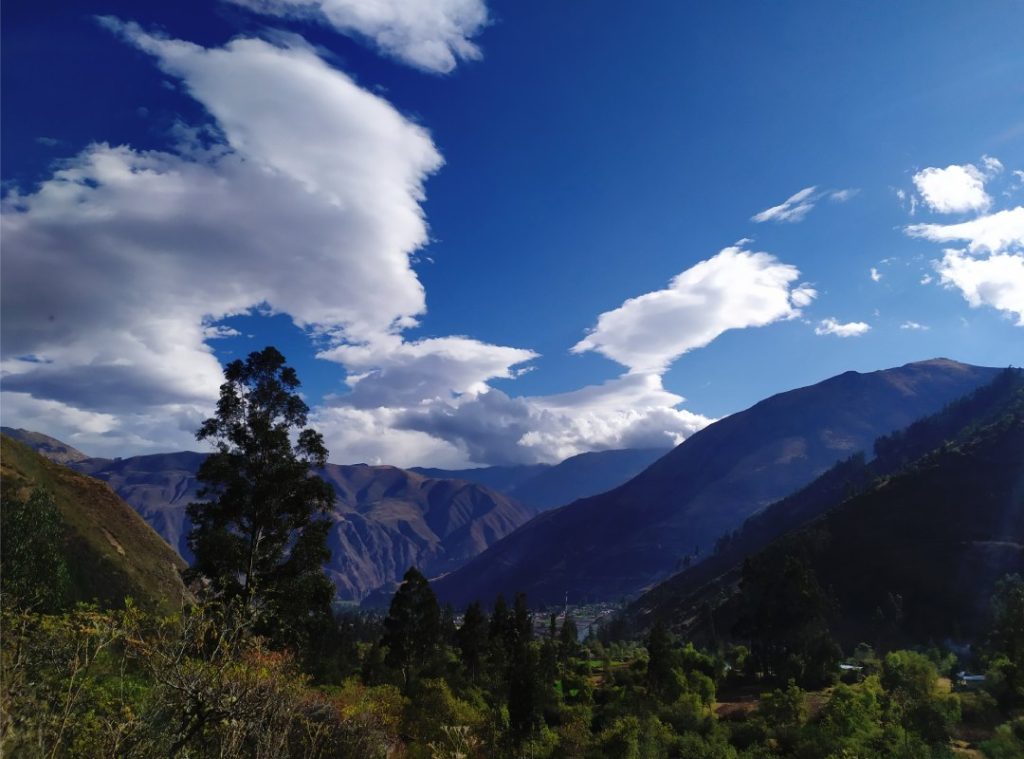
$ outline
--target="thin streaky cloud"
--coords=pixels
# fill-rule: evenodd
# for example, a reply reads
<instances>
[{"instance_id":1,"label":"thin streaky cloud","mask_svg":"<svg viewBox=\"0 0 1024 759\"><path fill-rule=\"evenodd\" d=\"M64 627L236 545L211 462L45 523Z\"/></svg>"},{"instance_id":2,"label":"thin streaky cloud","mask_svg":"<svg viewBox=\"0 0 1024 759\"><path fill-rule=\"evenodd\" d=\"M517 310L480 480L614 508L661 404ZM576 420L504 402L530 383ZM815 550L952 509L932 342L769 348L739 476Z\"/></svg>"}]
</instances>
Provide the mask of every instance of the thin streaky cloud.
<instances>
[{"instance_id":1,"label":"thin streaky cloud","mask_svg":"<svg viewBox=\"0 0 1024 759\"><path fill-rule=\"evenodd\" d=\"M812 197L817 189L815 185L803 189L792 195L782 203L764 210L750 217L756 223L762 223L770 221L795 223L800 221L814 208L815 202Z\"/></svg>"}]
</instances>

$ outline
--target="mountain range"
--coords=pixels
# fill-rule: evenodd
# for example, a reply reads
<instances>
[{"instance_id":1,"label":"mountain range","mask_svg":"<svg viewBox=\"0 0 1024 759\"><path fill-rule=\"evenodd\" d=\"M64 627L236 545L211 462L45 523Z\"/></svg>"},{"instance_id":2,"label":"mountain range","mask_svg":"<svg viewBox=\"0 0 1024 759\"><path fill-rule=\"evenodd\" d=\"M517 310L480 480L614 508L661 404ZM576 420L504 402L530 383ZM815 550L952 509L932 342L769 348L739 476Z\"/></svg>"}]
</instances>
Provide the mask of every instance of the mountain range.
<instances>
[{"instance_id":1,"label":"mountain range","mask_svg":"<svg viewBox=\"0 0 1024 759\"><path fill-rule=\"evenodd\" d=\"M483 467L475 469L453 470L413 467L412 471L439 478L468 480L499 491L521 502L542 510L564 505L585 497L605 492L631 479L667 453L669 449L624 449L588 452L572 456L555 465L539 464L528 465Z\"/></svg>"},{"instance_id":2,"label":"mountain range","mask_svg":"<svg viewBox=\"0 0 1024 759\"><path fill-rule=\"evenodd\" d=\"M685 567L693 567L670 595L677 600L693 591L694 577L706 583L734 566L736 556L747 556L834 506L839 495L864 489L875 477L892 475L931 445L943 430L893 434L991 381L1001 371L939 359L863 374L851 371L808 387L782 393L708 426L672 450L603 451L574 457L554 466L492 467L461 471L329 464L320 472L337 494L328 541L333 556L326 568L344 601L360 601L374 594L383 597L412 564L431 577L441 599L457 605L525 590L534 604L612 600L639 594ZM196 474L205 454L185 452L115 459L94 459L51 437L23 430L11 433L78 472L105 481L184 557L188 558L186 505L199 498ZM610 489L538 514L544 505L610 485ZM876 456L867 464L873 443Z\"/></svg>"},{"instance_id":3,"label":"mountain range","mask_svg":"<svg viewBox=\"0 0 1024 759\"><path fill-rule=\"evenodd\" d=\"M604 494L586 498L542 514L459 569L434 583L440 598L459 606L474 600L490 601L499 593L526 592L534 604L560 603L568 595L569 601L614 600L635 594L710 553L718 538L738 528L749 517L814 480L841 459L869 449L875 439L906 426L991 380L1000 370L936 359L869 373L847 372L811 386L781 393L704 428L628 482Z\"/></svg>"},{"instance_id":4,"label":"mountain range","mask_svg":"<svg viewBox=\"0 0 1024 759\"><path fill-rule=\"evenodd\" d=\"M453 570L536 515L535 504L549 504L627 480L664 452L655 450L619 450L580 455L559 464L494 467L456 471L428 469L406 470L385 466L329 464L318 472L335 489L336 499L328 541L333 556L326 569L343 601L360 601L377 588L386 596L410 565L434 577ZM5 428L5 433L30 445L45 456L105 482L149 523L187 562L192 559L187 540L191 525L186 510L189 503L200 500L197 472L206 454L187 451L113 459L93 458L56 439L38 432ZM521 500L506 494L521 489L531 500Z\"/></svg>"},{"instance_id":5,"label":"mountain range","mask_svg":"<svg viewBox=\"0 0 1024 759\"><path fill-rule=\"evenodd\" d=\"M534 517L535 511L497 492L471 482L435 479L395 467L329 464L317 473L333 487L336 495L328 541L333 556L326 567L342 601L359 601L372 590L400 579L409 566L415 565L432 574L447 572ZM186 510L189 503L199 500L200 484L195 476L206 454L194 452L180 452L115 459L86 459L67 463L74 469L106 482L187 560L191 560L187 539L191 526Z\"/></svg>"}]
</instances>

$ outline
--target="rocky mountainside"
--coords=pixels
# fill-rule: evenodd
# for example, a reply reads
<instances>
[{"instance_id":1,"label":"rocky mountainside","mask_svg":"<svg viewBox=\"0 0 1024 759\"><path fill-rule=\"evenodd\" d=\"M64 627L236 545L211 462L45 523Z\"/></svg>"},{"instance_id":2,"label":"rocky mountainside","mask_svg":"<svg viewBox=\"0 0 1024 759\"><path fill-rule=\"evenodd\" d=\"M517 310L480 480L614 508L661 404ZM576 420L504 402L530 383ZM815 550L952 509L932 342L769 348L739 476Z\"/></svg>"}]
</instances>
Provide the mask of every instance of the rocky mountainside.
<instances>
[{"instance_id":1,"label":"rocky mountainside","mask_svg":"<svg viewBox=\"0 0 1024 759\"><path fill-rule=\"evenodd\" d=\"M335 524L328 536L333 558L327 568L344 599L359 600L373 590L399 580L409 566L417 566L426 576L436 576L455 569L532 518L535 511L494 491L471 482L430 478L394 467L359 465L347 466L329 465L320 474L334 487L337 497L333 517Z\"/></svg>"},{"instance_id":2,"label":"rocky mountainside","mask_svg":"<svg viewBox=\"0 0 1024 759\"><path fill-rule=\"evenodd\" d=\"M543 510L567 504L579 499L608 491L632 479L659 458L667 453L669 449L623 449L583 453L569 458L555 465L534 465L487 467L463 470L452 470L417 468L412 470L432 477L461 479L479 483L510 496L521 502Z\"/></svg>"},{"instance_id":3,"label":"rocky mountainside","mask_svg":"<svg viewBox=\"0 0 1024 759\"><path fill-rule=\"evenodd\" d=\"M337 495L328 542L333 556L326 569L335 582L342 600L357 601L373 590L399 579L411 565L432 577L454 569L530 519L536 511L476 483L437 479L393 467L328 464L319 474L332 485ZM77 470L105 481L186 559L191 558L186 539L191 528L186 511L187 504L199 499L196 473L206 454L191 451L116 459L87 459L69 464Z\"/></svg>"},{"instance_id":4,"label":"rocky mountainside","mask_svg":"<svg viewBox=\"0 0 1024 759\"><path fill-rule=\"evenodd\" d=\"M179 607L186 594L180 575L185 563L139 515L104 483L49 460L27 446L4 435L0 440L0 474L4 493L14 492L24 497L35 487L46 489L53 497L65 526L66 555L71 577L73 599L77 601L97 601L107 606L122 606L126 596L131 596L139 605L171 611Z\"/></svg>"},{"instance_id":5,"label":"rocky mountainside","mask_svg":"<svg viewBox=\"0 0 1024 759\"><path fill-rule=\"evenodd\" d=\"M719 537L738 528L751 515L811 482L841 459L869 448L876 438L906 426L991 380L999 370L938 359L870 373L848 372L814 385L776 395L701 430L629 482L609 492L545 513L434 585L442 599L460 605L476 599L491 600L498 593L527 592L534 603L558 602L568 593L571 601L618 599L638 592L667 577L685 563L709 553Z\"/></svg>"}]
</instances>

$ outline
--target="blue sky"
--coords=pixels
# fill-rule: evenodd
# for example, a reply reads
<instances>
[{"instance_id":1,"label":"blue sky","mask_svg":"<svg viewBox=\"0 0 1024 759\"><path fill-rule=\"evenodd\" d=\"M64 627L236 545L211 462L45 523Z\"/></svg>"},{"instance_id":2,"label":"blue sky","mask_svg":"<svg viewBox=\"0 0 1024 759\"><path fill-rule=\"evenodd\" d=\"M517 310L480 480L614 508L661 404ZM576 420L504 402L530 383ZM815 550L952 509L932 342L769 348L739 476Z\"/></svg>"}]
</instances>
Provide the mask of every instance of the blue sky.
<instances>
[{"instance_id":1,"label":"blue sky","mask_svg":"<svg viewBox=\"0 0 1024 759\"><path fill-rule=\"evenodd\" d=\"M942 355L987 366L1022 363L1024 308L1024 7L1021 3L652 3L640 13L613 2L578 3L382 0L373 7L350 0L241 0L206 3L5 2L3 33L3 423L46 431L99 456L184 448L215 397L221 362L275 343L296 367L334 460L446 465L553 461L584 450L674 444L706 423L770 395L851 369L866 371Z\"/></svg>"}]
</instances>

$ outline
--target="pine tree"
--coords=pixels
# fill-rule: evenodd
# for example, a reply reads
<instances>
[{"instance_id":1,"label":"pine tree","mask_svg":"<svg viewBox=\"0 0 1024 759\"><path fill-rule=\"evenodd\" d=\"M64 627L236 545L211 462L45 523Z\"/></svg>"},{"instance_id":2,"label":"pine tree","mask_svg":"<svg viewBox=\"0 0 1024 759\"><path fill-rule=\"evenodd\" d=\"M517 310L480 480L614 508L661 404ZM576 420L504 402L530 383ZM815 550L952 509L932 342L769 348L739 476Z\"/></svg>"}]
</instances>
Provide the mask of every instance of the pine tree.
<instances>
[{"instance_id":1,"label":"pine tree","mask_svg":"<svg viewBox=\"0 0 1024 759\"><path fill-rule=\"evenodd\" d=\"M480 676L488 643L488 620L479 602L473 602L467 608L463 619L463 623L456 634L457 644L461 652L462 660L472 681L476 682Z\"/></svg>"},{"instance_id":2,"label":"pine tree","mask_svg":"<svg viewBox=\"0 0 1024 759\"><path fill-rule=\"evenodd\" d=\"M210 500L189 505L188 513L194 525L188 541L196 560L188 576L206 579L227 601L237 600L257 613L259 631L281 645L303 645L311 633L329 624L334 587L321 568L331 555L325 543L329 522L320 516L333 504L333 490L310 470L325 464L327 453L321 434L306 426L308 408L296 391L300 384L295 372L275 348L269 347L227 365L215 416L203 421L196 439L212 441L217 448L201 465L197 478L204 484L199 496Z\"/></svg>"},{"instance_id":3,"label":"pine tree","mask_svg":"<svg viewBox=\"0 0 1024 759\"><path fill-rule=\"evenodd\" d=\"M383 623L382 645L387 649L385 664L400 675L403 687L407 691L416 683L422 673L431 671L436 666L441 640L441 611L427 579L413 566L405 574L401 585L392 600L388 614Z\"/></svg>"}]
</instances>

